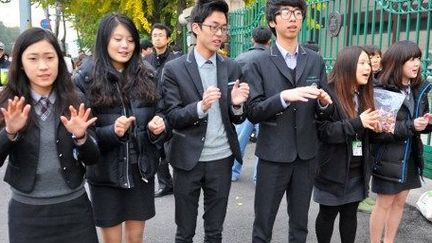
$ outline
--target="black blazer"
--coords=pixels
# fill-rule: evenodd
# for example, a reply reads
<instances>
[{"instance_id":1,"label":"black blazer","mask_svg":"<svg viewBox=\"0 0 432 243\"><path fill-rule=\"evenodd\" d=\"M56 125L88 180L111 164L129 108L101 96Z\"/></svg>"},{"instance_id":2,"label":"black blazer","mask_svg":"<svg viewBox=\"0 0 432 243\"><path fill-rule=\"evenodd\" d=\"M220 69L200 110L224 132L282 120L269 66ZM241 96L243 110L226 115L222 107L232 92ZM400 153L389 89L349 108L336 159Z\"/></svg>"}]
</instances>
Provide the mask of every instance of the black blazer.
<instances>
[{"instance_id":1,"label":"black blazer","mask_svg":"<svg viewBox=\"0 0 432 243\"><path fill-rule=\"evenodd\" d=\"M162 80L165 108L165 115L169 124L172 128L172 137L166 147L168 161L175 167L186 170L191 170L197 163L201 154L204 144L207 125L207 117L200 119L197 112L197 103L201 100L204 91L198 68L193 51L189 53L167 63L166 63ZM221 92L220 105L222 120L228 139L231 150L233 154L238 161L242 161L237 137L233 123L240 123L246 119L244 115L234 115L231 108L231 98L227 83L241 78L241 68L237 63L230 59L217 55L217 85Z\"/></svg>"},{"instance_id":2,"label":"black blazer","mask_svg":"<svg viewBox=\"0 0 432 243\"><path fill-rule=\"evenodd\" d=\"M10 141L7 136L5 129L1 129L0 134L0 165L2 165L9 154L9 160L4 180L17 190L28 193L32 191L36 180L36 175L39 158L39 149L40 131L38 125L29 125L18 137L16 141ZM57 140L56 140L58 156L62 170L60 171L67 185L73 189L81 185L84 178L85 169L84 165L88 165L96 163L99 159L100 153L92 132L88 129L88 136L86 142L82 145L76 146L70 134L57 117L56 119L57 128L56 133Z\"/></svg>"},{"instance_id":3,"label":"black blazer","mask_svg":"<svg viewBox=\"0 0 432 243\"><path fill-rule=\"evenodd\" d=\"M311 159L315 157L318 149L317 129L315 119L315 115L320 109L316 100L310 100L307 102L299 102L291 103L286 109L282 106L280 98L280 92L286 89L290 89L303 86L309 86L314 83L321 87L327 87L327 79L323 59L315 52L299 45L297 63L294 78L275 44L270 49L257 54L251 62L247 64L244 73L246 79L250 86L251 93L248 102L248 119L253 123L260 123L260 130L258 137L256 148L256 155L261 159L276 162L292 162L298 157L303 160Z\"/></svg>"}]
</instances>

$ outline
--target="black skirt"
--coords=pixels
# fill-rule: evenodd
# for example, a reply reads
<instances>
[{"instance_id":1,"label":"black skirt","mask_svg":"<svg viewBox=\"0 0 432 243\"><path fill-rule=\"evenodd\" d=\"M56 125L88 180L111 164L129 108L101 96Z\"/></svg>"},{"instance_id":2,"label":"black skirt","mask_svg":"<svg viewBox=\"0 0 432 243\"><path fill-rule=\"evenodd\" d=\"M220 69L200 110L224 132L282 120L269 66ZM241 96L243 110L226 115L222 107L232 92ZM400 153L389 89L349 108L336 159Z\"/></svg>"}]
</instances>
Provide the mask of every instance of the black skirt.
<instances>
[{"instance_id":1,"label":"black skirt","mask_svg":"<svg viewBox=\"0 0 432 243\"><path fill-rule=\"evenodd\" d=\"M78 242L83 243L97 243L98 241L96 230L93 220L91 205L85 192L83 195L75 199L62 203L47 205L30 205L19 202L13 199L10 200L8 213L9 235L10 243L74 243Z\"/></svg>"},{"instance_id":2,"label":"black skirt","mask_svg":"<svg viewBox=\"0 0 432 243\"><path fill-rule=\"evenodd\" d=\"M91 199L93 207L96 227L109 227L117 225L128 220L146 221L155 215L154 190L154 178L150 179L147 183L140 179L140 177L137 164L131 165L134 187L129 189L90 185L90 189Z\"/></svg>"}]
</instances>

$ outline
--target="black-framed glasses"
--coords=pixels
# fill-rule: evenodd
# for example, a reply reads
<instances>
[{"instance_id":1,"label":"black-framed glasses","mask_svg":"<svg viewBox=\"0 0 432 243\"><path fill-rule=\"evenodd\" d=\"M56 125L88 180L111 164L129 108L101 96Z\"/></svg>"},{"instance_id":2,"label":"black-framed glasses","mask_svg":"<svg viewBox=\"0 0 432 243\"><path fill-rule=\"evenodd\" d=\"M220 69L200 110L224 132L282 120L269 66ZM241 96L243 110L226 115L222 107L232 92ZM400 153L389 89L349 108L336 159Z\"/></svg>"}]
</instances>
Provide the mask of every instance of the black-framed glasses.
<instances>
[{"instance_id":1,"label":"black-framed glasses","mask_svg":"<svg viewBox=\"0 0 432 243\"><path fill-rule=\"evenodd\" d=\"M299 9L289 10L291 9L281 9L275 13L277 14L275 15L280 15L282 19L287 20L289 20L290 19L293 14L295 18L296 19L302 19L303 17L303 12Z\"/></svg>"},{"instance_id":2,"label":"black-framed glasses","mask_svg":"<svg viewBox=\"0 0 432 243\"><path fill-rule=\"evenodd\" d=\"M204 26L209 27L211 33L215 34L220 30L222 34L227 34L228 30L228 27L226 26L220 26L210 25L202 23L200 25Z\"/></svg>"}]
</instances>

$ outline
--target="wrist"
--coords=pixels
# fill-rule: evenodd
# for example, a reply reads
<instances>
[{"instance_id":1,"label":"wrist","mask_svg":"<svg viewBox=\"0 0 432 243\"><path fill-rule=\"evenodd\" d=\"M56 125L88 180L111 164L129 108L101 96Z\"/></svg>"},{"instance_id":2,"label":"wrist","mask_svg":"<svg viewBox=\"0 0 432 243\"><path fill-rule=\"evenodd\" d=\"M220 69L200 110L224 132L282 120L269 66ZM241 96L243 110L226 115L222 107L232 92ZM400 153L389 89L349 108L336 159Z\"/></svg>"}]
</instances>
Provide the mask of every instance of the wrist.
<instances>
[{"instance_id":1,"label":"wrist","mask_svg":"<svg viewBox=\"0 0 432 243\"><path fill-rule=\"evenodd\" d=\"M7 135L14 136L19 132L11 132L6 126L5 128L5 133L6 131Z\"/></svg>"},{"instance_id":2,"label":"wrist","mask_svg":"<svg viewBox=\"0 0 432 243\"><path fill-rule=\"evenodd\" d=\"M81 140L85 138L86 136L86 132L85 132L80 136L78 136L74 134L72 134L72 138L75 140Z\"/></svg>"}]
</instances>

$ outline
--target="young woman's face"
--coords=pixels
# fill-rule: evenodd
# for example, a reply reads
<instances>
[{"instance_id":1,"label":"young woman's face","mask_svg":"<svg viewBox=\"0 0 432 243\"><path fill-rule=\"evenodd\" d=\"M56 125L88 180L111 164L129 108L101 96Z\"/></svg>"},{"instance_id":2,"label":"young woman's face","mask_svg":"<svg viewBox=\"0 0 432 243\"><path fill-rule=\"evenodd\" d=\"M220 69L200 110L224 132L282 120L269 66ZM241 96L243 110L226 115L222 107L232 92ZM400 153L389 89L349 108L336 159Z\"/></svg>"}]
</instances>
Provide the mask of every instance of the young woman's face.
<instances>
[{"instance_id":1,"label":"young woman's face","mask_svg":"<svg viewBox=\"0 0 432 243\"><path fill-rule=\"evenodd\" d=\"M53 46L46 40L42 40L27 47L24 51L21 58L23 69L30 82L31 89L40 95L45 96L49 94L58 75L59 58Z\"/></svg>"},{"instance_id":2,"label":"young woman's face","mask_svg":"<svg viewBox=\"0 0 432 243\"><path fill-rule=\"evenodd\" d=\"M371 68L369 56L365 53L367 52L362 51L359 57L357 64L356 77L358 86L359 85L364 85L368 83L369 77L371 74Z\"/></svg>"},{"instance_id":3,"label":"young woman's face","mask_svg":"<svg viewBox=\"0 0 432 243\"><path fill-rule=\"evenodd\" d=\"M416 78L420 69L421 62L420 58L411 57L408 61L407 60L404 64L402 68L402 81L404 85L409 85L409 80L412 79Z\"/></svg>"},{"instance_id":4,"label":"young woman's face","mask_svg":"<svg viewBox=\"0 0 432 243\"><path fill-rule=\"evenodd\" d=\"M381 68L381 55L379 54L375 54L370 56L372 71L374 73L378 72Z\"/></svg>"},{"instance_id":5,"label":"young woman's face","mask_svg":"<svg viewBox=\"0 0 432 243\"><path fill-rule=\"evenodd\" d=\"M135 47L135 43L133 38L131 34L126 27L120 24L116 27L115 27L111 35L107 48L108 54L115 69L120 70L124 69L125 65L131 58L133 54Z\"/></svg>"}]
</instances>

